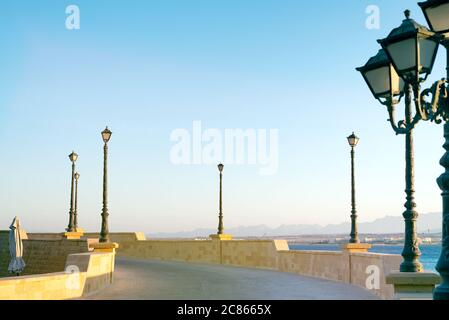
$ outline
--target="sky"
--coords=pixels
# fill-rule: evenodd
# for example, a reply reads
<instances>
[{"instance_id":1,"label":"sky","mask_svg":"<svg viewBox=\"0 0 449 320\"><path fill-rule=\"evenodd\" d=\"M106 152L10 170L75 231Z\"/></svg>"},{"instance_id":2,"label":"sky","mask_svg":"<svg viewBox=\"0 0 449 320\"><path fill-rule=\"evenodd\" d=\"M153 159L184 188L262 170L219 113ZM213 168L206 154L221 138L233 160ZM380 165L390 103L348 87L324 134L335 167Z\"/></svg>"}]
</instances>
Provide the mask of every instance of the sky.
<instances>
[{"instance_id":1,"label":"sky","mask_svg":"<svg viewBox=\"0 0 449 320\"><path fill-rule=\"evenodd\" d=\"M71 170L68 154L74 149L79 155L76 168L80 172L78 203L79 227L98 232L101 223L103 146L100 133L107 124L113 133L109 145L109 231L173 232L201 228L216 228L218 221L218 171L215 164L175 164L171 156L176 141L170 140L174 132L193 133L194 124L200 122L203 130L211 129L223 134L228 129L257 130L258 135L275 130L279 141L270 145L277 154L277 170L271 175L260 175L260 163L225 163L223 183L224 228L265 224L274 227L284 224L327 224L348 221L350 213L350 151L346 137L354 131L361 139L356 152L357 206L360 222L370 221L387 215L400 216L403 212L405 180L404 136L396 136L389 125L386 109L374 99L362 78L355 70L378 51L377 39L384 37L403 20L403 10L410 9L417 22L426 23L416 1L360 0L307 2L294 0L194 0L108 1L102 0L42 1L8 0L0 3L0 229L7 229L15 215L19 216L26 231L63 232L68 222ZM441 212L441 196L435 180L444 170L438 163L443 153L443 126L421 122L415 131L416 208L420 213ZM380 29L366 28L367 8L371 4L380 8ZM427 86L445 75L445 53L441 49ZM80 29L68 29L66 7L75 4L80 10Z\"/></svg>"}]
</instances>

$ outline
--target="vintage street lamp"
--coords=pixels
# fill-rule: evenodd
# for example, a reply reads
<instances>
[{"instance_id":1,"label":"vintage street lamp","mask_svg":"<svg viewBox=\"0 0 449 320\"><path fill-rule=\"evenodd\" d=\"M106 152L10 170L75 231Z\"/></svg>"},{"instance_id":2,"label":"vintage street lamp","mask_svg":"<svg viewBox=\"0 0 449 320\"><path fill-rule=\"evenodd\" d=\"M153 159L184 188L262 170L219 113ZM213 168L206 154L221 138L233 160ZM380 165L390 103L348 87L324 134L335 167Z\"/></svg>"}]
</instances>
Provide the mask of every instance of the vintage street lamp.
<instances>
[{"instance_id":1,"label":"vintage street lamp","mask_svg":"<svg viewBox=\"0 0 449 320\"><path fill-rule=\"evenodd\" d=\"M355 181L354 164L355 148L359 142L359 138L353 133L347 138L348 142L351 147L351 203L352 207L351 214L351 224L350 243L360 243L358 235L357 226L357 220L356 222L357 216L356 206L355 193Z\"/></svg>"},{"instance_id":2,"label":"vintage street lamp","mask_svg":"<svg viewBox=\"0 0 449 320\"><path fill-rule=\"evenodd\" d=\"M218 235L223 235L224 233L223 220L222 201L222 174L224 167L224 165L220 163L218 166L220 178L219 195L219 216Z\"/></svg>"},{"instance_id":3,"label":"vintage street lamp","mask_svg":"<svg viewBox=\"0 0 449 320\"><path fill-rule=\"evenodd\" d=\"M402 91L404 84L402 78L400 78L390 61L384 49L381 49L375 56L369 59L369 60L364 66L356 69L361 73L375 98L379 100L383 104L389 105L392 104L388 99L404 95Z\"/></svg>"},{"instance_id":4,"label":"vintage street lamp","mask_svg":"<svg viewBox=\"0 0 449 320\"><path fill-rule=\"evenodd\" d=\"M403 78L408 83L416 88L419 83L426 79L431 72L433 67L438 49L438 37L427 28L410 19L410 11L406 9L405 14L406 18L402 23L400 27L393 29L387 38L379 40L378 41L387 54L399 76Z\"/></svg>"},{"instance_id":5,"label":"vintage street lamp","mask_svg":"<svg viewBox=\"0 0 449 320\"><path fill-rule=\"evenodd\" d=\"M448 36L449 30L449 19L448 21L449 13L449 0L429 0L424 2L418 3L421 8L432 31Z\"/></svg>"},{"instance_id":6,"label":"vintage street lamp","mask_svg":"<svg viewBox=\"0 0 449 320\"><path fill-rule=\"evenodd\" d=\"M102 219L101 229L99 242L109 242L108 218L109 215L108 210L108 204L107 173L107 169L108 147L108 142L110 139L112 132L107 128L101 132L102 138L104 142L104 165L103 170L104 168L103 177L103 198Z\"/></svg>"},{"instance_id":7,"label":"vintage street lamp","mask_svg":"<svg viewBox=\"0 0 449 320\"><path fill-rule=\"evenodd\" d=\"M74 190L75 170L75 163L78 159L78 155L73 151L69 156L70 161L72 162L71 183L71 193L70 200L69 219L69 223L67 228L65 229L69 232L73 232L75 231L74 226Z\"/></svg>"},{"instance_id":8,"label":"vintage street lamp","mask_svg":"<svg viewBox=\"0 0 449 320\"><path fill-rule=\"evenodd\" d=\"M434 299L439 300L449 300L449 102L447 82L449 78L449 0L428 0L419 4L432 31L438 33L440 37L440 43L446 48L447 74L445 81L441 81L434 84L430 90L433 96L432 110L433 114L432 120L438 123L445 121L444 130L445 143L443 147L446 151L440 162L441 165L445 168L445 172L438 178L437 182L442 192L442 199L443 203L442 210L443 217L442 232L442 250L436 269L440 274L444 282L434 290Z\"/></svg>"},{"instance_id":9,"label":"vintage street lamp","mask_svg":"<svg viewBox=\"0 0 449 320\"><path fill-rule=\"evenodd\" d=\"M77 218L78 214L78 181L80 177L80 173L76 172L74 178L75 176L75 194L74 213L74 228L77 233L78 231L78 222Z\"/></svg>"},{"instance_id":10,"label":"vintage street lamp","mask_svg":"<svg viewBox=\"0 0 449 320\"><path fill-rule=\"evenodd\" d=\"M404 86L404 81L399 77L390 60L385 50L381 49L376 56L372 57L364 66L357 69L363 76L375 98L382 104L386 106L389 116L389 120L392 127L396 134L404 134L406 139L405 157L406 163L405 178L406 176L406 201L405 206L406 210L403 214L405 222L405 233L404 248L402 253L403 261L400 267L400 271L405 272L419 272L423 270L422 264L419 261L420 251L418 246L416 225L418 214L415 210L416 204L414 200L414 159L413 136L413 129L421 117L417 113L412 121L412 93L409 89L405 95L405 119L396 124L395 115L395 108L405 94L402 89ZM407 88L411 87L407 84Z\"/></svg>"},{"instance_id":11,"label":"vintage street lamp","mask_svg":"<svg viewBox=\"0 0 449 320\"><path fill-rule=\"evenodd\" d=\"M387 54L399 76L405 80L407 115L410 110L409 105L414 104L416 113L412 121L400 121L397 127L406 132L411 131L420 120L431 121L439 124L445 121L444 130L445 143L443 147L446 152L440 163L446 170L437 180L438 184L442 191L443 209L443 230L442 252L436 268L443 280L442 284L434 290L434 299L441 300L449 300L449 100L447 79L443 79L436 82L429 88L421 91L420 87L432 70L439 44L445 46L447 50L447 77L449 77L449 0L430 0L419 3L432 31L418 24L410 19L410 11L406 10L406 19L400 27L393 30L387 38L379 41ZM394 104L393 98L388 98L383 104Z\"/></svg>"}]
</instances>

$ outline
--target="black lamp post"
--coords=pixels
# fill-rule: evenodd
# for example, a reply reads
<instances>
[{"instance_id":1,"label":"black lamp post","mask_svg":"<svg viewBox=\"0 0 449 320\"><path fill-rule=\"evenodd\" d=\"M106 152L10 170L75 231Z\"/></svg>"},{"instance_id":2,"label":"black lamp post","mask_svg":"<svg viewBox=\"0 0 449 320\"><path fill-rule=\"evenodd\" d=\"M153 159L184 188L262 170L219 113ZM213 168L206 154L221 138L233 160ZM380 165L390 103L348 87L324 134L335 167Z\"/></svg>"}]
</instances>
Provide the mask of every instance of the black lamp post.
<instances>
[{"instance_id":1,"label":"black lamp post","mask_svg":"<svg viewBox=\"0 0 449 320\"><path fill-rule=\"evenodd\" d=\"M351 214L351 224L350 243L360 243L358 235L357 226L357 213L356 209L355 188L355 167L354 163L355 153L355 148L359 142L359 138L353 133L347 138L348 142L351 147L351 203L352 207Z\"/></svg>"},{"instance_id":2,"label":"black lamp post","mask_svg":"<svg viewBox=\"0 0 449 320\"><path fill-rule=\"evenodd\" d=\"M400 121L397 126L400 131L411 131L420 120L432 121L438 124L445 122L444 129L445 143L443 147L447 151L439 163L445 168L445 172L437 180L438 184L442 191L443 209L443 233L442 250L437 269L444 282L434 290L434 299L440 299L449 300L449 99L447 79L436 81L429 89L421 90L421 83L425 81L432 69L438 49L438 43L447 48L447 75L449 79L449 0L429 0L418 4L422 9L432 31L418 24L409 18L410 11L406 11L406 19L400 27L393 30L389 37L379 41L386 52L397 73L406 83L406 97L409 101L410 107L414 107L416 111L412 121ZM394 99L395 95L391 94L380 101L391 110L398 101Z\"/></svg>"},{"instance_id":3,"label":"black lamp post","mask_svg":"<svg viewBox=\"0 0 449 320\"><path fill-rule=\"evenodd\" d=\"M446 152L439 163L445 168L445 172L438 178L437 182L442 192L442 200L443 204L442 209L443 218L442 229L442 250L436 269L440 274L444 282L434 290L434 299L439 300L449 300L449 102L447 82L449 78L449 0L428 0L419 4L431 29L440 35L440 42L446 49L447 57L447 63L446 67L447 73L447 77L445 81L437 82L432 88L432 94L439 95L440 93L443 97L434 99L432 111L436 113L432 119L438 123L445 121L444 130L445 144L443 146Z\"/></svg>"},{"instance_id":4,"label":"black lamp post","mask_svg":"<svg viewBox=\"0 0 449 320\"><path fill-rule=\"evenodd\" d=\"M418 215L415 209L416 205L414 198L414 159L413 136L413 129L417 122L412 119L412 94L408 89L406 93L403 92L404 82L399 76L389 59L386 50L380 49L376 56L372 57L363 67L357 68L363 76L375 98L379 100L382 104L387 106L390 123L395 133L405 135L405 153L406 167L405 171L406 189L406 199L405 206L406 210L403 214L405 222L405 236L403 252L402 251L403 261L400 267L400 271L405 272L419 272L423 270L422 264L419 261L420 251L418 246L416 226ZM396 106L404 95L405 93L405 119L396 124L395 116ZM405 84L409 89L411 85Z\"/></svg>"},{"instance_id":5,"label":"black lamp post","mask_svg":"<svg viewBox=\"0 0 449 320\"><path fill-rule=\"evenodd\" d=\"M218 166L220 179L219 194L219 216L218 235L223 235L224 233L223 220L222 201L222 174L224 167L224 165L220 163Z\"/></svg>"},{"instance_id":6,"label":"black lamp post","mask_svg":"<svg viewBox=\"0 0 449 320\"><path fill-rule=\"evenodd\" d=\"M69 222L68 226L66 230L69 232L73 232L75 231L74 226L74 190L75 170L75 163L78 159L78 155L73 151L69 156L70 161L72 162L71 183L70 207L69 212Z\"/></svg>"},{"instance_id":7,"label":"black lamp post","mask_svg":"<svg viewBox=\"0 0 449 320\"><path fill-rule=\"evenodd\" d=\"M107 127L102 133L102 138L104 142L104 165L103 170L104 168L103 177L103 203L102 212L101 217L102 215L102 220L100 236L99 242L104 243L109 241L108 218L109 215L108 210L108 203L107 170L108 146L108 144L112 133Z\"/></svg>"},{"instance_id":8,"label":"black lamp post","mask_svg":"<svg viewBox=\"0 0 449 320\"><path fill-rule=\"evenodd\" d=\"M75 231L78 231L78 222L77 218L78 214L78 181L80 177L80 173L76 172L74 178L75 176L75 194L74 213L74 227Z\"/></svg>"}]
</instances>

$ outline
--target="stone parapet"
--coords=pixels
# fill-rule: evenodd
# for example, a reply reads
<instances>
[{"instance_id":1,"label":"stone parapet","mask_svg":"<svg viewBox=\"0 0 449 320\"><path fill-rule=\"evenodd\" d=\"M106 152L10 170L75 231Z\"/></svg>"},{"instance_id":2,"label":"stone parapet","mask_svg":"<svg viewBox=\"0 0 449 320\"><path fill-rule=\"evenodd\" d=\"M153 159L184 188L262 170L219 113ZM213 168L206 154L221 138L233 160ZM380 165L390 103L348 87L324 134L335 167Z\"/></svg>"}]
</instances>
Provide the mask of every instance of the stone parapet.
<instances>
[{"instance_id":1,"label":"stone parapet","mask_svg":"<svg viewBox=\"0 0 449 320\"><path fill-rule=\"evenodd\" d=\"M441 283L442 279L439 275L431 272L421 272L417 273L413 272L403 272L395 271L386 276L386 282L394 286L394 299L401 300L433 300L433 292L437 284Z\"/></svg>"},{"instance_id":2,"label":"stone parapet","mask_svg":"<svg viewBox=\"0 0 449 320\"><path fill-rule=\"evenodd\" d=\"M368 251L372 246L371 244L365 243L346 243L348 244L343 244L341 247L342 250L345 251L352 253L363 253L368 252Z\"/></svg>"},{"instance_id":3,"label":"stone parapet","mask_svg":"<svg viewBox=\"0 0 449 320\"><path fill-rule=\"evenodd\" d=\"M114 262L115 253L82 253L80 254L72 254L68 257L65 271L39 275L35 275L4 278L0 279L0 300L53 300L72 299L87 296L100 290L111 284L113 280Z\"/></svg>"}]
</instances>

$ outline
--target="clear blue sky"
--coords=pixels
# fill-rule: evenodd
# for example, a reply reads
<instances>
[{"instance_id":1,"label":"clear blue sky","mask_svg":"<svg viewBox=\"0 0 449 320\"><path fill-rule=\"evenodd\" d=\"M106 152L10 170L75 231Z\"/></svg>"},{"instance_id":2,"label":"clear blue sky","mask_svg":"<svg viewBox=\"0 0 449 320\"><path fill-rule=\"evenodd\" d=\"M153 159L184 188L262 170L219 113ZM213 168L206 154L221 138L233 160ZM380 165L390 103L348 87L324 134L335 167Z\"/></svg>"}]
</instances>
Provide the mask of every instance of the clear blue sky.
<instances>
[{"instance_id":1,"label":"clear blue sky","mask_svg":"<svg viewBox=\"0 0 449 320\"><path fill-rule=\"evenodd\" d=\"M70 163L67 156L73 149L80 155L77 164L80 173L79 210L80 227L95 231L100 229L102 166L102 144L100 132L107 124L113 132L110 144L110 231L140 230L148 233L216 227L218 192L216 166L175 166L169 161L170 133L177 128L191 129L193 120L200 120L205 128L279 129L279 172L272 176L261 176L254 165L230 165L225 167L224 194L225 227L264 224L272 226L306 223L328 224L350 220L349 149L346 138L353 130L362 138L357 149L357 199L360 221L368 221L387 215L402 215L404 200L404 137L394 135L388 123L386 110L373 99L363 80L354 69L379 50L376 41L402 22L404 9L410 8L417 21L425 23L416 1L377 0L375 4L380 7L381 27L378 31L365 28L366 8L372 2L359 0L307 2L294 0L217 0L103 1L7 0L0 3L0 227L5 230L15 215L20 216L26 229L33 231L63 231L67 224L69 207ZM420 213L441 211L440 192L434 180L443 170L437 163L443 153L443 127L423 122L416 130L416 197ZM77 4L81 12L81 30L67 30L65 7ZM444 53L441 49L432 79L444 77Z\"/></svg>"}]
</instances>

